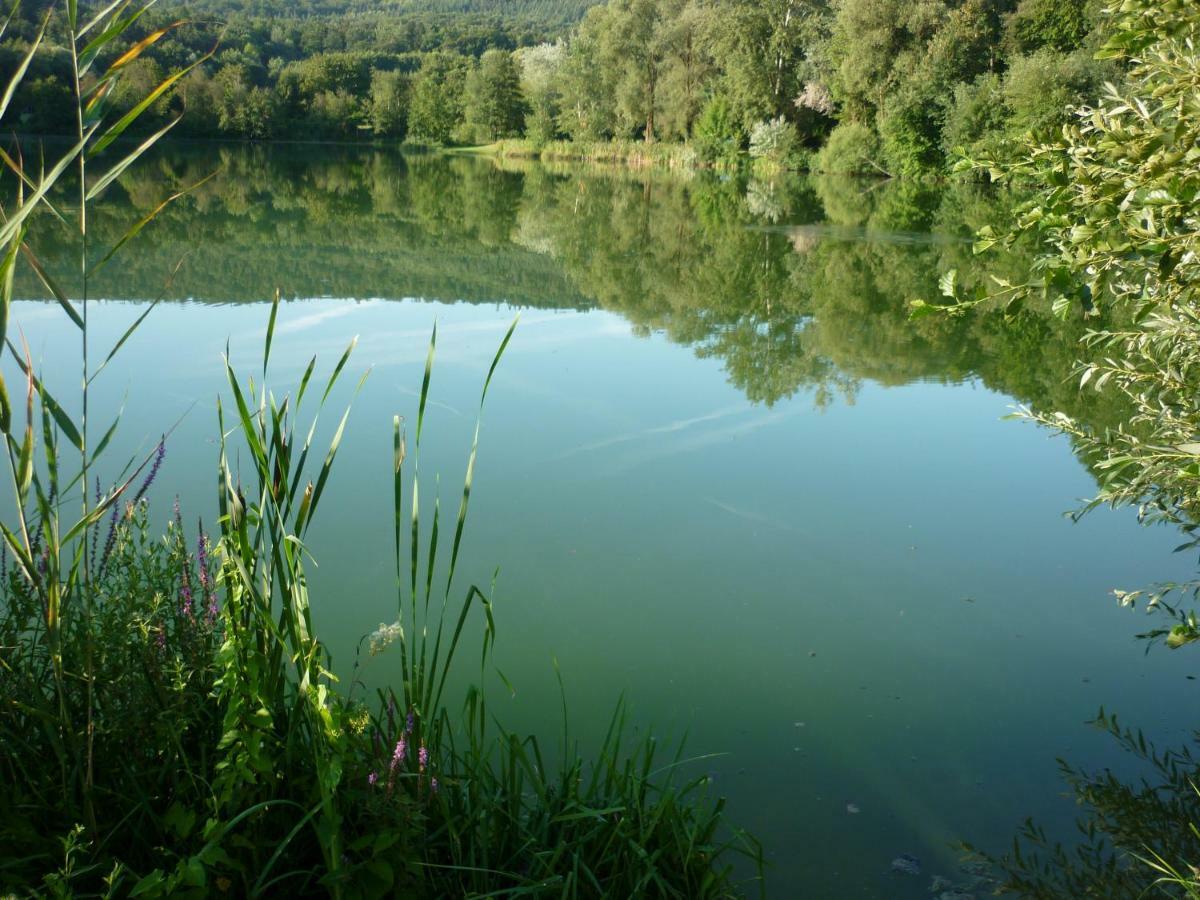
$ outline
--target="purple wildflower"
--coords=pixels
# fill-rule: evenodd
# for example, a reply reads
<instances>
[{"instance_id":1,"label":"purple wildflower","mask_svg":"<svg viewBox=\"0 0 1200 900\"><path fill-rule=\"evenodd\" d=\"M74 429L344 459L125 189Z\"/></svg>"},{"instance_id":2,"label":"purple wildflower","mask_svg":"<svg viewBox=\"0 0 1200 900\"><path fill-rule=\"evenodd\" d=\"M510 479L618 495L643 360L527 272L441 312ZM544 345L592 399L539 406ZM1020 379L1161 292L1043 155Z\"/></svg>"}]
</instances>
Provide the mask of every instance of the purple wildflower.
<instances>
[{"instance_id":1,"label":"purple wildflower","mask_svg":"<svg viewBox=\"0 0 1200 900\"><path fill-rule=\"evenodd\" d=\"M93 528L92 532L90 552L90 559L93 565L97 557L99 533L99 528ZM99 505L102 497L101 490L101 483L99 477L96 477L95 484L94 501L97 506Z\"/></svg>"},{"instance_id":2,"label":"purple wildflower","mask_svg":"<svg viewBox=\"0 0 1200 900\"><path fill-rule=\"evenodd\" d=\"M378 780L378 776L376 772L371 772L368 776L368 784L371 786L375 786Z\"/></svg>"},{"instance_id":3,"label":"purple wildflower","mask_svg":"<svg viewBox=\"0 0 1200 900\"><path fill-rule=\"evenodd\" d=\"M199 533L196 556L198 571L198 575L201 586L207 591L210 583L208 568L207 539L203 530L202 520L199 527Z\"/></svg>"},{"instance_id":4,"label":"purple wildflower","mask_svg":"<svg viewBox=\"0 0 1200 900\"><path fill-rule=\"evenodd\" d=\"M119 520L119 509L120 505L115 499L112 504L112 513L110 518L109 527L105 542L103 553L101 557L101 569L105 567L110 556L115 546L117 534L117 528Z\"/></svg>"},{"instance_id":5,"label":"purple wildflower","mask_svg":"<svg viewBox=\"0 0 1200 900\"><path fill-rule=\"evenodd\" d=\"M387 789L389 798L390 797L394 787L397 770L404 761L406 756L407 746L403 736L397 743L390 763Z\"/></svg>"},{"instance_id":6,"label":"purple wildflower","mask_svg":"<svg viewBox=\"0 0 1200 900\"><path fill-rule=\"evenodd\" d=\"M166 642L165 629L161 629L157 632L156 641L157 645L160 650L165 651L166 647Z\"/></svg>"},{"instance_id":7,"label":"purple wildflower","mask_svg":"<svg viewBox=\"0 0 1200 900\"><path fill-rule=\"evenodd\" d=\"M209 543L208 538L203 529L202 519L199 525L199 534L196 557L198 572L198 576L202 591L202 595L207 602L207 621L210 626L214 624L219 612L218 603L212 579L209 571L208 556Z\"/></svg>"},{"instance_id":8,"label":"purple wildflower","mask_svg":"<svg viewBox=\"0 0 1200 900\"><path fill-rule=\"evenodd\" d=\"M410 708L407 713L406 720L406 733L411 734L414 729L414 711Z\"/></svg>"},{"instance_id":9,"label":"purple wildflower","mask_svg":"<svg viewBox=\"0 0 1200 900\"><path fill-rule=\"evenodd\" d=\"M418 756L418 760L419 772L424 772L428 764L429 758L428 749L422 744L419 749Z\"/></svg>"},{"instance_id":10,"label":"purple wildflower","mask_svg":"<svg viewBox=\"0 0 1200 900\"><path fill-rule=\"evenodd\" d=\"M439 783L437 778L433 777L430 782L430 788L432 793L436 794L439 789Z\"/></svg>"},{"instance_id":11,"label":"purple wildflower","mask_svg":"<svg viewBox=\"0 0 1200 900\"><path fill-rule=\"evenodd\" d=\"M165 438L159 442L154 460L148 473L135 495L133 499L134 504L138 503L145 495L153 483L157 475L165 454Z\"/></svg>"},{"instance_id":12,"label":"purple wildflower","mask_svg":"<svg viewBox=\"0 0 1200 900\"><path fill-rule=\"evenodd\" d=\"M193 598L191 589L186 578L184 578L181 584L180 591L180 595L182 599L182 610L185 616L189 618L193 618Z\"/></svg>"},{"instance_id":13,"label":"purple wildflower","mask_svg":"<svg viewBox=\"0 0 1200 900\"><path fill-rule=\"evenodd\" d=\"M391 763L391 769L394 770L404 762L407 752L407 745L405 739L401 738L396 744Z\"/></svg>"}]
</instances>

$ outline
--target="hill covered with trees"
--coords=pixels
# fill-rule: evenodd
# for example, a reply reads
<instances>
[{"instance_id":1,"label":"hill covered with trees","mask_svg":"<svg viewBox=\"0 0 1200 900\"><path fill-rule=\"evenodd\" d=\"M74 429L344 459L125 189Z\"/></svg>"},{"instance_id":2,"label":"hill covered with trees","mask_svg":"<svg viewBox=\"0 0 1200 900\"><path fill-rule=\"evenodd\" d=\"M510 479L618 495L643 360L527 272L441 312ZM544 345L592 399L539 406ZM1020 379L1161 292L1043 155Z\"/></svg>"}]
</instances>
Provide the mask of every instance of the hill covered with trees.
<instances>
[{"instance_id":1,"label":"hill covered with trees","mask_svg":"<svg viewBox=\"0 0 1200 900\"><path fill-rule=\"evenodd\" d=\"M521 152L536 153L555 140L578 146L615 141L676 144L687 162L719 163L750 155L777 167L904 175L943 170L957 149L996 151L1032 132L1053 132L1069 118L1069 108L1121 74L1112 64L1095 61L1105 22L1096 0L609 0L599 4L587 0L190 0L158 4L136 24L147 33L181 17L188 21L128 67L109 104L130 104L166 76L216 47L211 60L191 71L153 112L159 124L186 110L178 134L246 139L359 139L469 145L523 137ZM65 50L43 54L16 103L24 129L42 134L68 130ZM0 68L14 70L37 25L36 4L24 10L0 54Z\"/></svg>"}]
</instances>

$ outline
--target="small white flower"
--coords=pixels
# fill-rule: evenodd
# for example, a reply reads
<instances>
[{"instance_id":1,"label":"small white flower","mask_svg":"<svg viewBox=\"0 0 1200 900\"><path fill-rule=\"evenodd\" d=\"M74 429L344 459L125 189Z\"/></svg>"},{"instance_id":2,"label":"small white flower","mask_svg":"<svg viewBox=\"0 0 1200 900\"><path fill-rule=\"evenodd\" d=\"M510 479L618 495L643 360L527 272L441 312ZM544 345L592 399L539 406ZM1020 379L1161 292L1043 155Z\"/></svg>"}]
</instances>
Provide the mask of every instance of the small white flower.
<instances>
[{"instance_id":1,"label":"small white flower","mask_svg":"<svg viewBox=\"0 0 1200 900\"><path fill-rule=\"evenodd\" d=\"M398 621L389 625L381 623L378 629L370 635L369 640L370 647L369 651L372 656L377 655L393 642L398 639L403 639L403 627Z\"/></svg>"}]
</instances>

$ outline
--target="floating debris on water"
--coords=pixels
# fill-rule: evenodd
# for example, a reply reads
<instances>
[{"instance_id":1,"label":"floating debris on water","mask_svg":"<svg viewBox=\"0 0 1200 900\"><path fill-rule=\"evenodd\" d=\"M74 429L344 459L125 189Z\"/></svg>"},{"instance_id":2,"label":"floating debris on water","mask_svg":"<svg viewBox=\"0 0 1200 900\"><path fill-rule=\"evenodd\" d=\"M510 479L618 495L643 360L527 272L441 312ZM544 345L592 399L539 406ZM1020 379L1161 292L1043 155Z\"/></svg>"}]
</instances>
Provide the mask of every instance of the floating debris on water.
<instances>
[{"instance_id":1,"label":"floating debris on water","mask_svg":"<svg viewBox=\"0 0 1200 900\"><path fill-rule=\"evenodd\" d=\"M856 804L852 803L848 803L846 806L846 812L849 814L857 814L861 812L860 808Z\"/></svg>"},{"instance_id":2,"label":"floating debris on water","mask_svg":"<svg viewBox=\"0 0 1200 900\"><path fill-rule=\"evenodd\" d=\"M911 854L903 854L891 861L890 869L893 874L911 876L917 876L921 874L921 864L919 859Z\"/></svg>"}]
</instances>

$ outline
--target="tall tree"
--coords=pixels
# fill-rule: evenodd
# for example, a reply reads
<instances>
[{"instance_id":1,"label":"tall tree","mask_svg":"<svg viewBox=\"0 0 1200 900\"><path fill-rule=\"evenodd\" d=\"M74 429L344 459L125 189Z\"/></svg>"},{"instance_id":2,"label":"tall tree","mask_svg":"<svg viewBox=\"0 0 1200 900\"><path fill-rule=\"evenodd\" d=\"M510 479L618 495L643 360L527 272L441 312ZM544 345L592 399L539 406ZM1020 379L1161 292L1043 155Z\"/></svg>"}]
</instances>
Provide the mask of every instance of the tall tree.
<instances>
[{"instance_id":1,"label":"tall tree","mask_svg":"<svg viewBox=\"0 0 1200 900\"><path fill-rule=\"evenodd\" d=\"M463 94L468 66L466 58L454 53L439 52L426 55L420 69L414 79L408 121L409 135L417 139L442 144L450 142L454 130L463 120Z\"/></svg>"},{"instance_id":2,"label":"tall tree","mask_svg":"<svg viewBox=\"0 0 1200 900\"><path fill-rule=\"evenodd\" d=\"M464 92L464 111L466 123L477 133L477 140L489 141L517 135L522 127L525 115L525 102L522 94L520 72L512 54L508 51L493 49L483 54L477 66L473 67L466 77Z\"/></svg>"}]
</instances>

